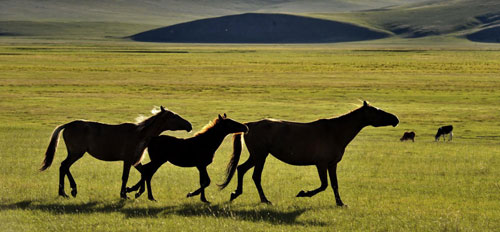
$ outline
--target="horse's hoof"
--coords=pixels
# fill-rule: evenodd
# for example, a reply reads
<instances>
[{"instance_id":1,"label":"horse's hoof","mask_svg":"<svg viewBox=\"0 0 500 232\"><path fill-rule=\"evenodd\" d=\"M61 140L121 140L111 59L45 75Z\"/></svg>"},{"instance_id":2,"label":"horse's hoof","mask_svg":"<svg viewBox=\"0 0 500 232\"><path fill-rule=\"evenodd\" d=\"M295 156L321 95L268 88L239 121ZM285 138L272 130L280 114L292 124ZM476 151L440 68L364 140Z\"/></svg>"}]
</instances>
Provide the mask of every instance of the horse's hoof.
<instances>
[{"instance_id":1,"label":"horse's hoof","mask_svg":"<svg viewBox=\"0 0 500 232\"><path fill-rule=\"evenodd\" d=\"M131 199L125 194L121 194L120 197L125 200Z\"/></svg>"},{"instance_id":2,"label":"horse's hoof","mask_svg":"<svg viewBox=\"0 0 500 232\"><path fill-rule=\"evenodd\" d=\"M273 203L268 200L263 200L260 202L268 205L273 205L271 204Z\"/></svg>"},{"instance_id":3,"label":"horse's hoof","mask_svg":"<svg viewBox=\"0 0 500 232\"><path fill-rule=\"evenodd\" d=\"M151 201L156 202L158 201L154 198L147 198Z\"/></svg>"},{"instance_id":4,"label":"horse's hoof","mask_svg":"<svg viewBox=\"0 0 500 232\"><path fill-rule=\"evenodd\" d=\"M207 204L211 204L211 202L207 200L202 200L203 203Z\"/></svg>"},{"instance_id":5,"label":"horse's hoof","mask_svg":"<svg viewBox=\"0 0 500 232\"><path fill-rule=\"evenodd\" d=\"M139 192L135 194L135 198L137 199L138 198L143 194Z\"/></svg>"},{"instance_id":6,"label":"horse's hoof","mask_svg":"<svg viewBox=\"0 0 500 232\"><path fill-rule=\"evenodd\" d=\"M302 190L295 196L298 197L306 197L307 195L305 191L303 190Z\"/></svg>"},{"instance_id":7,"label":"horse's hoof","mask_svg":"<svg viewBox=\"0 0 500 232\"><path fill-rule=\"evenodd\" d=\"M189 197L193 197L195 195L191 192L189 193L188 193L186 197L189 198Z\"/></svg>"},{"instance_id":8,"label":"horse's hoof","mask_svg":"<svg viewBox=\"0 0 500 232\"><path fill-rule=\"evenodd\" d=\"M77 193L77 189L72 189L71 194L73 197L76 197Z\"/></svg>"},{"instance_id":9,"label":"horse's hoof","mask_svg":"<svg viewBox=\"0 0 500 232\"><path fill-rule=\"evenodd\" d=\"M240 195L234 192L232 194L231 192L230 199L231 202L239 196Z\"/></svg>"},{"instance_id":10,"label":"horse's hoof","mask_svg":"<svg viewBox=\"0 0 500 232\"><path fill-rule=\"evenodd\" d=\"M348 208L348 205L342 203L340 204L337 203L337 206L341 208Z\"/></svg>"},{"instance_id":11,"label":"horse's hoof","mask_svg":"<svg viewBox=\"0 0 500 232\"><path fill-rule=\"evenodd\" d=\"M128 187L126 187L125 191L126 193L133 192L132 188Z\"/></svg>"},{"instance_id":12,"label":"horse's hoof","mask_svg":"<svg viewBox=\"0 0 500 232\"><path fill-rule=\"evenodd\" d=\"M69 196L67 194L63 193L59 193L59 197L60 196L64 198L69 198Z\"/></svg>"}]
</instances>

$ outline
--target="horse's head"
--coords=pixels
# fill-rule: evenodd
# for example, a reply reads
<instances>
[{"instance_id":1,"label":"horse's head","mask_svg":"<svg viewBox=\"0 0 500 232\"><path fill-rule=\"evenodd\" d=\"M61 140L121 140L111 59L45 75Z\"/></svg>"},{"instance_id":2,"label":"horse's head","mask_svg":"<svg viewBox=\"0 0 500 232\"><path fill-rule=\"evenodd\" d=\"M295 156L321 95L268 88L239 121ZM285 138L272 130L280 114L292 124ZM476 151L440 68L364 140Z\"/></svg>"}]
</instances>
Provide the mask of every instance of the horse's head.
<instances>
[{"instance_id":1,"label":"horse's head","mask_svg":"<svg viewBox=\"0 0 500 232\"><path fill-rule=\"evenodd\" d=\"M219 115L218 114L217 122L217 126L220 126L218 127L223 128L224 132L229 133L227 134L243 132L245 133L248 132L248 127L244 124L237 122L231 119L227 118L226 114L224 112L223 116Z\"/></svg>"},{"instance_id":2,"label":"horse's head","mask_svg":"<svg viewBox=\"0 0 500 232\"><path fill-rule=\"evenodd\" d=\"M398 125L399 121L398 117L390 113L384 111L378 108L374 107L370 105L365 101L364 100L363 105L359 110L363 113L362 114L364 119L367 123L369 125L376 127L392 125L394 127Z\"/></svg>"},{"instance_id":3,"label":"horse's head","mask_svg":"<svg viewBox=\"0 0 500 232\"><path fill-rule=\"evenodd\" d=\"M157 125L160 125L162 131L169 130L175 131L176 130L185 130L189 133L192 129L192 126L190 122L186 120L177 114L169 110L167 110L162 106L161 105L160 110L157 114L159 120L159 124Z\"/></svg>"}]
</instances>

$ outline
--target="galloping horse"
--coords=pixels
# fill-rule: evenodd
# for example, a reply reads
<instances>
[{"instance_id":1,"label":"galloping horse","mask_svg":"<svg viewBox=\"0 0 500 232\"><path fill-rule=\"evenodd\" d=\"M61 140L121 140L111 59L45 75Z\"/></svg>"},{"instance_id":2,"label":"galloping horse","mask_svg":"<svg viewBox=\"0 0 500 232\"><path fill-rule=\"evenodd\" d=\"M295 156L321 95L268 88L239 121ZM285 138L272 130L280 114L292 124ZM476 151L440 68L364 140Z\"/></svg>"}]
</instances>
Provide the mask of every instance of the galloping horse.
<instances>
[{"instance_id":1,"label":"galloping horse","mask_svg":"<svg viewBox=\"0 0 500 232\"><path fill-rule=\"evenodd\" d=\"M250 155L247 161L237 167L238 173L238 184L230 199L232 201L243 193L243 176L250 168L255 167L252 177L258 191L261 202L271 204L264 194L261 184L261 176L266 158L270 153L278 159L292 165L315 165L317 169L321 183L320 187L311 191L300 191L296 197L311 197L327 188L327 171L329 174L337 205L343 206L338 190L338 185L336 172L338 163L342 158L345 148L364 127L370 125L375 127L392 125L396 126L399 122L398 118L394 115L369 105L365 100L363 106L349 113L339 117L328 119L322 119L308 123L304 123L270 120L264 120L246 123L249 129L248 133L243 136ZM228 166L225 180L223 184L219 185L221 189L225 188L229 183L234 173L239 160L242 148L241 134L236 134L233 138L233 154Z\"/></svg>"},{"instance_id":2,"label":"galloping horse","mask_svg":"<svg viewBox=\"0 0 500 232\"><path fill-rule=\"evenodd\" d=\"M159 112L138 124L127 123L116 125L109 125L96 122L84 121L79 120L58 126L53 133L43 161L43 165L40 170L43 171L50 167L53 161L59 138L59 133L63 130L63 137L67 148L68 156L61 164L59 171L60 175L59 182L59 196L68 197L64 190L64 181L65 175L67 175L72 189L71 193L74 198L77 194L77 187L70 170L71 165L83 156L85 152L100 160L107 161L124 161L123 167L122 184L120 195L123 198L127 198L125 189L129 174L130 169L132 165L137 165L136 168L140 171L140 163L145 149L152 137L157 136L166 130L182 130L191 131L192 127L190 123L172 111L166 110L162 106Z\"/></svg>"},{"instance_id":3,"label":"galloping horse","mask_svg":"<svg viewBox=\"0 0 500 232\"><path fill-rule=\"evenodd\" d=\"M225 113L223 117L219 116L206 126L193 137L185 139L168 136L163 135L152 139L148 147L148 151L151 161L150 163L144 165L141 170L141 179L134 187L127 188L127 192L136 191L140 186L140 191L136 194L136 198L140 196L144 191L144 182L147 182L148 194L149 200L155 201L151 188L151 178L160 166L167 161L177 166L184 167L196 167L200 175L200 183L201 187L193 192L188 193L187 198L201 194L200 198L202 202L209 203L206 199L204 189L210 185L210 179L206 167L211 164L216 151L226 136L232 133L247 132L249 128L245 125L227 118Z\"/></svg>"},{"instance_id":4,"label":"galloping horse","mask_svg":"<svg viewBox=\"0 0 500 232\"><path fill-rule=\"evenodd\" d=\"M453 136L453 126L451 125L446 125L448 126L443 126L439 128L435 136L435 141L439 141L439 139L442 135L443 139L444 142L445 140L445 135L448 134L449 134L449 141L451 141Z\"/></svg>"}]
</instances>

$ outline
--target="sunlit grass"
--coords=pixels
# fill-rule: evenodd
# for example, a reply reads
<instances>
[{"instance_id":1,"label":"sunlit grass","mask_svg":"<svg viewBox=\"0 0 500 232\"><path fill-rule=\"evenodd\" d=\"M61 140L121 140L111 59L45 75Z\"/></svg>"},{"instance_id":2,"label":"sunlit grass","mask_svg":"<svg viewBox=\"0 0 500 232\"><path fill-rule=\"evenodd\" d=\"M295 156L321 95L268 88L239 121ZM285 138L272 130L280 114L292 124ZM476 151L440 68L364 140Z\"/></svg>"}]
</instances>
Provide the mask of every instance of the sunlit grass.
<instances>
[{"instance_id":1,"label":"sunlit grass","mask_svg":"<svg viewBox=\"0 0 500 232\"><path fill-rule=\"evenodd\" d=\"M328 231L332 230L393 231L448 231L495 230L500 227L499 169L500 93L500 52L475 50L404 50L342 49L325 46L240 46L164 45L104 46L99 44L82 46L68 45L29 45L0 47L0 177L0 230L5 231L65 230L80 231L168 230L195 231ZM264 169L262 185L273 206L261 205L249 171L245 177L244 194L231 204L226 203L236 184L234 180L225 190L218 192L215 184L220 183L232 148L228 138L222 145L208 169L212 182L206 195L213 204L209 206L200 203L199 198L185 198L186 194L198 187L197 169L187 169L165 164L153 179L153 189L159 202L150 202L144 196L137 200L119 201L122 163L103 162L86 155L71 168L80 192L76 199L57 198L58 165L66 157L64 142L60 142L53 167L42 173L38 172L52 130L59 124L78 119L84 119L109 123L133 122L139 114L147 115L154 105L163 105L190 120L196 132L218 114L226 112L230 118L244 122L269 117L303 122L345 114L360 105L359 99L369 100L374 105L399 116L401 123L397 128L365 128L347 149L338 171L341 196L349 208L336 208L331 188L312 198L300 199L294 197L299 191L319 187L319 179L314 167L297 167L284 164L270 156ZM451 142L432 142L436 128L445 124L453 124L455 137ZM417 133L416 142L399 142L399 138L406 129ZM129 186L139 179L138 173L132 169ZM167 133L185 138L194 135L181 132ZM241 163L249 156L244 151Z\"/></svg>"}]
</instances>

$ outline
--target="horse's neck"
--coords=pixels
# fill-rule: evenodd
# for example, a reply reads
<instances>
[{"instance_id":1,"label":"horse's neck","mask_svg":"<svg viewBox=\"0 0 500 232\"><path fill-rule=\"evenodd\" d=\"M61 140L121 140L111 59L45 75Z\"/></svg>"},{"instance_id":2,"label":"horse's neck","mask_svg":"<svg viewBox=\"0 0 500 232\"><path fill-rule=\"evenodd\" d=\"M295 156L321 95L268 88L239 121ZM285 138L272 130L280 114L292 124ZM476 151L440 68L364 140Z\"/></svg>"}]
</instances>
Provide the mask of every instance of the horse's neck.
<instances>
[{"instance_id":1,"label":"horse's neck","mask_svg":"<svg viewBox=\"0 0 500 232\"><path fill-rule=\"evenodd\" d=\"M213 127L211 128L210 128L206 131L202 133L197 135L196 138L199 142L210 146L210 149L217 150L217 149L220 145L227 134L223 133L220 129Z\"/></svg>"},{"instance_id":2,"label":"horse's neck","mask_svg":"<svg viewBox=\"0 0 500 232\"><path fill-rule=\"evenodd\" d=\"M141 138L149 138L153 137L158 136L163 132L157 124L155 118L151 118L146 120L150 120L152 121L147 121L145 125L138 125L139 129L139 134Z\"/></svg>"},{"instance_id":3,"label":"horse's neck","mask_svg":"<svg viewBox=\"0 0 500 232\"><path fill-rule=\"evenodd\" d=\"M347 114L331 120L330 122L335 128L333 132L334 133L338 134L337 138L344 147L345 148L355 137L367 124L364 121L359 111L355 110Z\"/></svg>"}]
</instances>

